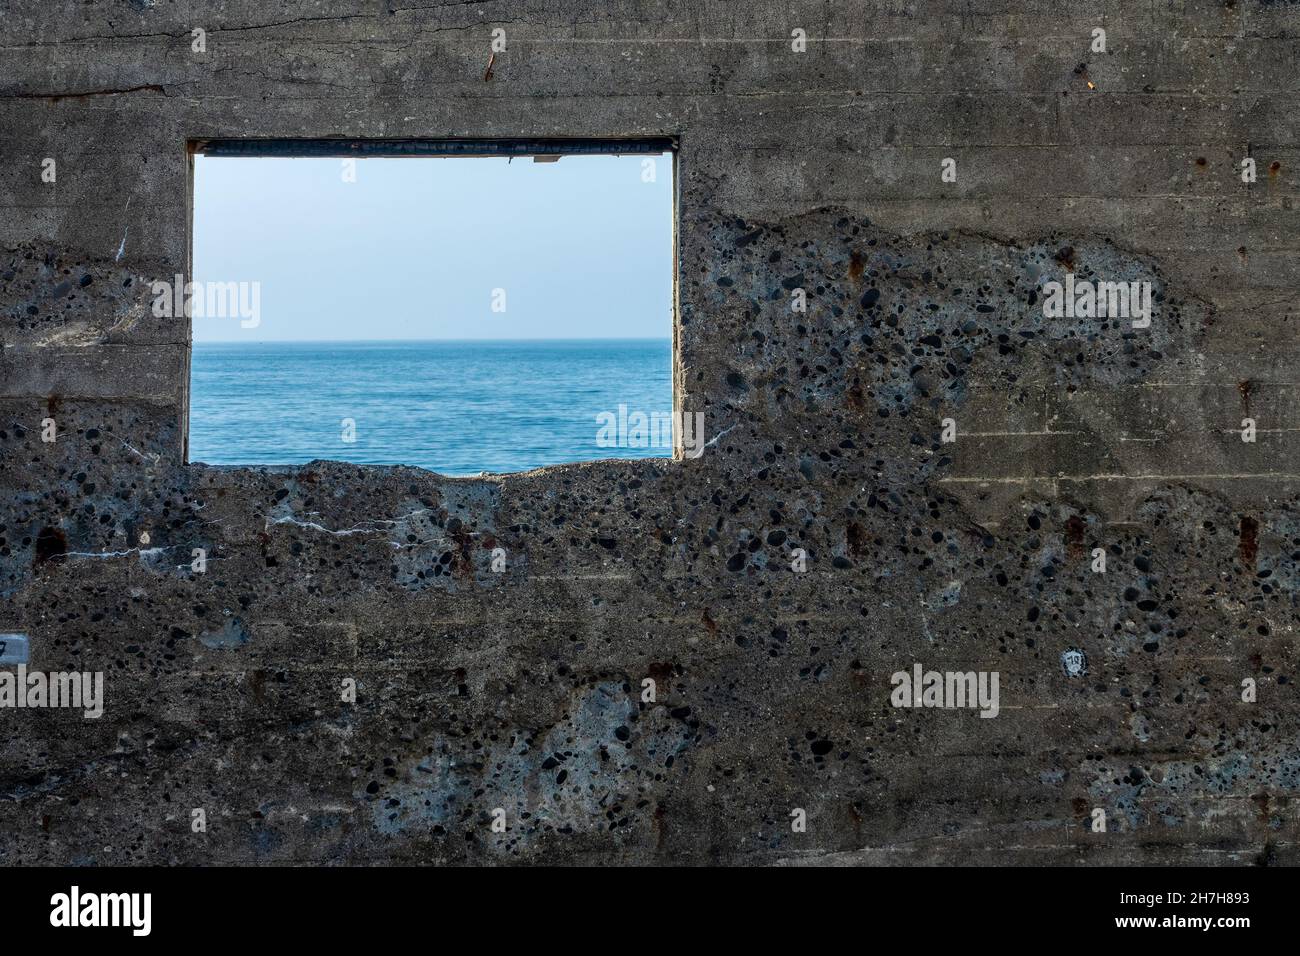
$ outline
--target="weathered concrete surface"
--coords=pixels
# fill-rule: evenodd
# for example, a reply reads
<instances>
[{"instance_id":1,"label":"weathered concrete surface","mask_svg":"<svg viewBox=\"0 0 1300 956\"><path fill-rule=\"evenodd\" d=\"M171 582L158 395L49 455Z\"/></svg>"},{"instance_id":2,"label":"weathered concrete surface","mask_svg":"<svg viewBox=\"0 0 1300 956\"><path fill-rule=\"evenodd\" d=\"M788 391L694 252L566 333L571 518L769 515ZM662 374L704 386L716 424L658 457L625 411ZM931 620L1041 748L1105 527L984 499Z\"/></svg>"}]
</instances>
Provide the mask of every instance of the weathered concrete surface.
<instances>
[{"instance_id":1,"label":"weathered concrete surface","mask_svg":"<svg viewBox=\"0 0 1300 956\"><path fill-rule=\"evenodd\" d=\"M1300 7L1246 0L1144 5L1116 2L613 2L85 4L7 0L0 30L0 630L32 634L34 669L106 671L106 714L0 709L0 862L450 862L1288 863L1297 861L1296 591L1300 542L1296 424ZM209 137L645 136L680 135L679 396L718 439L698 461L599 463L482 480L325 463L285 471L217 469L183 463L188 324L151 316L148 283L187 269L187 140ZM1107 319L1044 319L1036 290L1067 271L1100 279L1151 279L1159 300L1150 330ZM1001 715L890 707L891 672L924 667L1001 673ZM485 81L491 27L506 27L508 44ZM1087 674L1067 676L1065 651L1085 653ZM488 568L495 545L512 555L506 574ZM1254 445L1234 432L1249 415L1260 423ZM209 550L207 573L189 571L191 549ZM958 442L939 443L944 417L958 422ZM957 183L940 181L942 158L958 160ZM1244 156L1258 161L1258 182L1240 182ZM57 184L41 182L42 158L57 159ZM792 289L807 289L808 313L790 311ZM807 549L807 573L790 570L792 547ZM207 53L191 52L191 28L207 30ZM791 29L808 31L807 53L790 51ZM791 808L807 810L807 833L791 832ZM645 676L658 683L657 703L639 701ZM355 705L339 699L345 677L360 685ZM1106 810L1108 832L1090 832L1093 808ZM495 807L507 811L506 834L488 828ZM57 420L57 442L41 442L42 419ZM1089 568L1096 547L1109 553L1105 575ZM207 833L191 832L192 809L206 810ZM1258 701L1241 702L1242 679L1257 681ZM1099 25L1111 52L1088 49Z\"/></svg>"}]
</instances>

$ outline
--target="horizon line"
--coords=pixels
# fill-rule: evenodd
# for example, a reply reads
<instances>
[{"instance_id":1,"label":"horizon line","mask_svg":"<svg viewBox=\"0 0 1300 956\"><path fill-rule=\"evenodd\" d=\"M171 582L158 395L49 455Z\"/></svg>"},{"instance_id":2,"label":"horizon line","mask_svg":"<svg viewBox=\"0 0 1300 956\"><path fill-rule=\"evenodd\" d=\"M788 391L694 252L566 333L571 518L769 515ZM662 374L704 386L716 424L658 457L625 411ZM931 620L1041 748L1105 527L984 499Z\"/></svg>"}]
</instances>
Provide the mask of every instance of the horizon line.
<instances>
[{"instance_id":1,"label":"horizon line","mask_svg":"<svg viewBox=\"0 0 1300 956\"><path fill-rule=\"evenodd\" d=\"M191 340L191 345L224 344L244 344L248 345L271 344L350 344L446 342L450 343L535 342L672 342L672 336L604 336L600 337L565 337L543 338L539 337L497 338L424 338L332 339L223 339Z\"/></svg>"}]
</instances>

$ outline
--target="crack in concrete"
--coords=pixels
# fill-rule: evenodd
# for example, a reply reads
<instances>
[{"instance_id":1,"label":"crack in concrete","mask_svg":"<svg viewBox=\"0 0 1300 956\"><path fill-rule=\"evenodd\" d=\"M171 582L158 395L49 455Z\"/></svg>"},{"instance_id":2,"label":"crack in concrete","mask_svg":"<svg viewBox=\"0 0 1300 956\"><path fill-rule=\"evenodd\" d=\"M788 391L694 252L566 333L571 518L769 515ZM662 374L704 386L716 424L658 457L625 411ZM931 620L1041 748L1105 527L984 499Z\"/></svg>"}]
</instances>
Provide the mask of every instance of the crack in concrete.
<instances>
[{"instance_id":1,"label":"crack in concrete","mask_svg":"<svg viewBox=\"0 0 1300 956\"><path fill-rule=\"evenodd\" d=\"M106 96L123 95L138 92L155 92L164 96L168 95L164 87L157 84L143 84L138 86L71 92L45 93L0 93L0 98L13 99L46 99L56 103L65 99L80 99L99 96Z\"/></svg>"}]
</instances>

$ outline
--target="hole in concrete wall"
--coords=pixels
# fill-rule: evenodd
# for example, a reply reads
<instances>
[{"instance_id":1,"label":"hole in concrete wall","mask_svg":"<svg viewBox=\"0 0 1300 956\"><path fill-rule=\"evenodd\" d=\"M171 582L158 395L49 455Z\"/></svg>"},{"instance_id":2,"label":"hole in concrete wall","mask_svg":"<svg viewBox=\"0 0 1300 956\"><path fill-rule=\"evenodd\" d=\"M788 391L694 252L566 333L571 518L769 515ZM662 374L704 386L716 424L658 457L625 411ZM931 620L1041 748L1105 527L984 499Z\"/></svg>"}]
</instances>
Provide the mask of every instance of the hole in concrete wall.
<instances>
[{"instance_id":1,"label":"hole in concrete wall","mask_svg":"<svg viewBox=\"0 0 1300 956\"><path fill-rule=\"evenodd\" d=\"M480 143L319 143L210 142L194 145L192 285L155 291L155 309L191 317L193 338L189 409L188 459L219 465L298 464L316 459L419 466L451 475L519 471L552 464L611 458L670 457L676 430L672 389L675 192L672 142L492 142Z\"/></svg>"},{"instance_id":2,"label":"hole in concrete wall","mask_svg":"<svg viewBox=\"0 0 1300 956\"><path fill-rule=\"evenodd\" d=\"M65 534L60 528L46 527L40 530L35 541L34 565L39 565L62 557L67 551L67 539Z\"/></svg>"},{"instance_id":3,"label":"hole in concrete wall","mask_svg":"<svg viewBox=\"0 0 1300 956\"><path fill-rule=\"evenodd\" d=\"M1258 535L1259 525L1257 520L1250 516L1242 516L1240 522L1239 547L1239 555L1242 563L1248 570L1254 570L1258 551Z\"/></svg>"}]
</instances>

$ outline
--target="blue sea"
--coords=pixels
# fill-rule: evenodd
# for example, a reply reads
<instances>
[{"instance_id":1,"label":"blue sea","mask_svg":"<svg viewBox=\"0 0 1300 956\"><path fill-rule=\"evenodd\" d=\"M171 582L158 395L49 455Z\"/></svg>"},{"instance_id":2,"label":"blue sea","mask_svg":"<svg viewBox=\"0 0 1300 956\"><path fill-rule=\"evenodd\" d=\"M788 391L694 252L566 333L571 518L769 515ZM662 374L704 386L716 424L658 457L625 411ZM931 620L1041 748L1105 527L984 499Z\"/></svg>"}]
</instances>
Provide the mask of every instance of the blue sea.
<instances>
[{"instance_id":1,"label":"blue sea","mask_svg":"<svg viewBox=\"0 0 1300 956\"><path fill-rule=\"evenodd\" d=\"M189 461L218 465L299 464L320 458L363 464L407 464L453 475L520 471L545 465L608 458L669 457L671 448L598 447L598 413L617 413L620 405L649 414L672 411L671 340L618 340L229 343L194 343L192 356ZM344 418L355 421L355 442L344 441Z\"/></svg>"}]
</instances>

